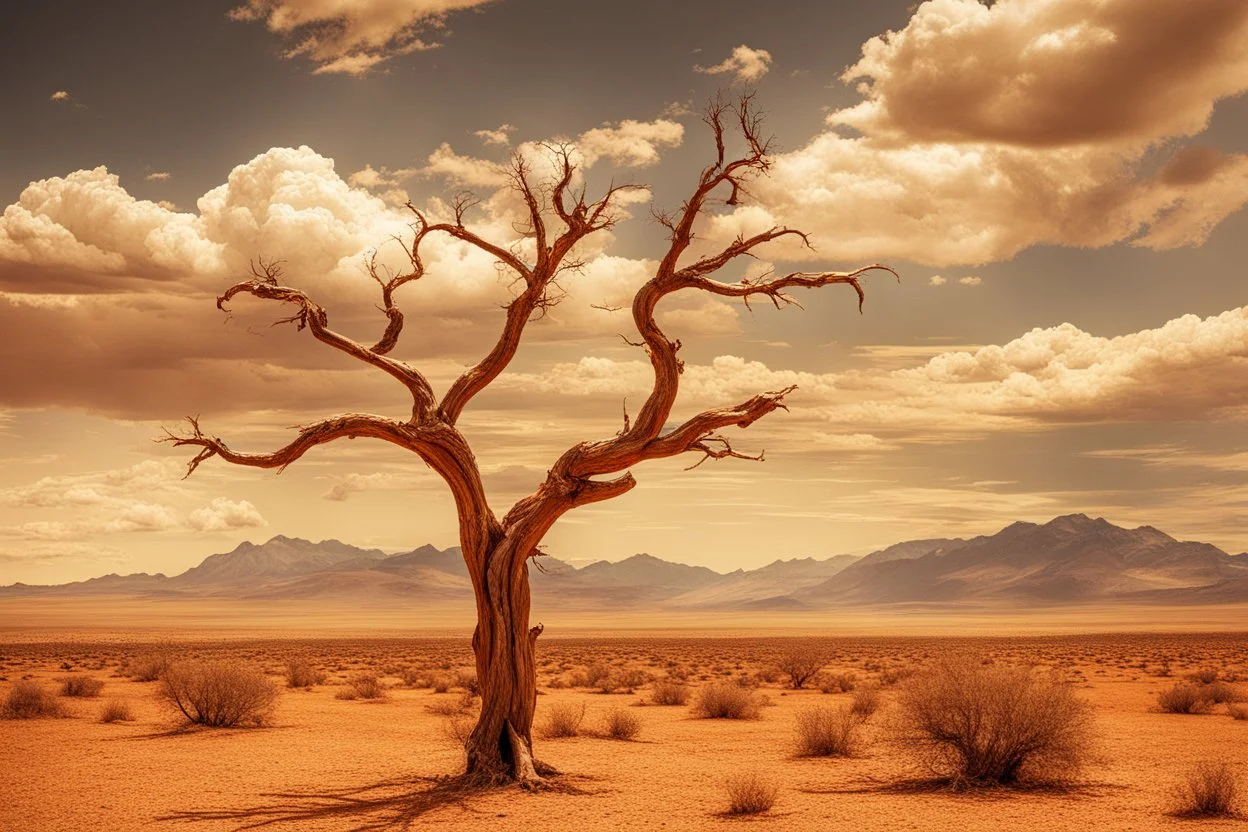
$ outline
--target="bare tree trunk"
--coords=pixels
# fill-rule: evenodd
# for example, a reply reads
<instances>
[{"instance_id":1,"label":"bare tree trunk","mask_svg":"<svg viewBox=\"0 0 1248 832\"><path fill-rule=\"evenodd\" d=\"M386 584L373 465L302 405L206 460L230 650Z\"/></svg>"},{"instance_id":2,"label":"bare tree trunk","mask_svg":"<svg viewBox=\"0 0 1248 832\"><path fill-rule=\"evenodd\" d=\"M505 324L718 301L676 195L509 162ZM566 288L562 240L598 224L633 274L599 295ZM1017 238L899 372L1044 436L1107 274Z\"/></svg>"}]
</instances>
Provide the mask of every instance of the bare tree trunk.
<instances>
[{"instance_id":1,"label":"bare tree trunk","mask_svg":"<svg viewBox=\"0 0 1248 832\"><path fill-rule=\"evenodd\" d=\"M474 561L481 571L473 576L479 584L477 595L478 623L472 640L482 701L479 720L467 742L467 775L494 783L515 781L528 786L539 786L542 775L554 771L534 759L532 748L532 732L536 699L536 670L534 650L541 626L529 628L530 596L526 553L517 552L513 541L504 538Z\"/></svg>"}]
</instances>

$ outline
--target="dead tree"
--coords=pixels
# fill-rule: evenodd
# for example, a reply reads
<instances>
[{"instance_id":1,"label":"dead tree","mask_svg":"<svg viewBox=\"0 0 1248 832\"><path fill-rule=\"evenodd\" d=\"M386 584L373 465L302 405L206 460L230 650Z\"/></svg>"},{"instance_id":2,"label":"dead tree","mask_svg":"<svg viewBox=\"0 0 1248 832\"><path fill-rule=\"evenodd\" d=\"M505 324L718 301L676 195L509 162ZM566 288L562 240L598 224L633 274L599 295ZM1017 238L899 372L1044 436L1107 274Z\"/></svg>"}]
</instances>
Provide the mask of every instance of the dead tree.
<instances>
[{"instance_id":1,"label":"dead tree","mask_svg":"<svg viewBox=\"0 0 1248 832\"><path fill-rule=\"evenodd\" d=\"M792 387L759 394L742 403L701 412L674 427L668 427L683 367L679 341L667 337L654 318L658 303L675 292L698 291L745 301L763 297L778 307L794 302L786 290L846 283L856 291L860 311L864 295L858 278L880 264L846 272L798 272L730 282L715 280L716 272L766 243L789 235L807 241L799 230L777 226L752 236L740 236L718 252L681 265L694 237L694 226L716 193L728 190L728 202L736 201L750 177L765 174L770 166L767 143L760 135L760 120L747 97L732 105L712 103L704 117L715 138L716 159L701 172L695 189L679 211L658 218L668 231L667 250L653 275L635 294L631 306L633 320L654 371L654 384L639 412L613 437L576 444L554 461L543 484L499 519L489 507L474 454L456 424L470 401L506 369L519 347L526 325L559 300L558 278L573 264L576 244L615 223L621 186L613 186L597 201L587 201L584 189L572 187L577 166L568 147L552 147L556 168L549 181L534 183L530 166L518 155L511 166L513 185L527 207L526 233L535 254L527 259L520 250L483 239L464 224L471 200L457 200L453 221L435 223L409 204L415 219L409 253L411 270L395 276L379 274L374 262L369 270L380 286L387 326L378 343L368 347L331 329L326 311L301 290L282 284L280 270L270 262L253 266L251 278L230 287L216 302L220 309L239 294L290 304L295 313L281 321L309 330L314 338L394 377L411 395L411 417L407 421L360 413L340 415L303 426L291 443L273 453L241 453L201 430L197 420L189 419L189 431L166 437L174 445L198 448L187 473L214 456L238 465L282 469L314 447L342 438L375 438L414 452L447 482L456 503L461 547L475 592L477 621L472 643L483 700L479 720L467 741L467 776L480 781L538 786L553 771L532 756L532 730L536 698L535 644L543 626L530 626L530 594L527 564L554 523L571 509L621 496L637 484L629 469L644 461L691 453L702 455L696 464L725 458L762 459L736 451L722 429L747 426L783 405ZM405 316L395 304L395 290L424 276L421 243L432 234L446 234L484 251L516 276L519 291L507 306L501 335L488 354L458 377L439 401L422 372L390 356L402 332ZM726 151L728 126L738 128L745 146L737 159Z\"/></svg>"}]
</instances>

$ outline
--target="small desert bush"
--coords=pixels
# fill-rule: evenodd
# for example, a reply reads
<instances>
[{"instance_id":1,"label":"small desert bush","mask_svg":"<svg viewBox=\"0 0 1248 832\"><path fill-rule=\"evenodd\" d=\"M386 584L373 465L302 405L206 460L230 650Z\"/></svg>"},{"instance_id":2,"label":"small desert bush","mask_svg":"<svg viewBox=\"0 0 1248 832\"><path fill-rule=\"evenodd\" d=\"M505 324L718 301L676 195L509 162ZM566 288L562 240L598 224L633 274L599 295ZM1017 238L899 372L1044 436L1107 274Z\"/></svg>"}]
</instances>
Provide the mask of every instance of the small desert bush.
<instances>
[{"instance_id":1,"label":"small desert bush","mask_svg":"<svg viewBox=\"0 0 1248 832\"><path fill-rule=\"evenodd\" d=\"M825 657L806 651L794 651L781 657L777 663L777 669L788 678L789 685L794 689L801 689L809 681L815 677L826 663Z\"/></svg>"},{"instance_id":2,"label":"small desert bush","mask_svg":"<svg viewBox=\"0 0 1248 832\"><path fill-rule=\"evenodd\" d=\"M1211 668L1201 668L1191 673L1187 674L1187 679L1206 685L1212 684L1218 681L1219 677L1218 670Z\"/></svg>"},{"instance_id":3,"label":"small desert bush","mask_svg":"<svg viewBox=\"0 0 1248 832\"><path fill-rule=\"evenodd\" d=\"M129 703L123 700L118 700L114 699L105 702L101 710L100 717L100 722L105 723L113 723L123 721L132 721L134 717L131 709Z\"/></svg>"},{"instance_id":4,"label":"small desert bush","mask_svg":"<svg viewBox=\"0 0 1248 832\"><path fill-rule=\"evenodd\" d=\"M291 688L308 688L325 683L326 674L315 667L305 659L296 658L287 661L285 668L285 674L287 685Z\"/></svg>"},{"instance_id":5,"label":"small desert bush","mask_svg":"<svg viewBox=\"0 0 1248 832\"><path fill-rule=\"evenodd\" d=\"M853 692L856 686L856 674L850 671L834 673L823 675L820 680L820 689L822 693L829 694Z\"/></svg>"},{"instance_id":6,"label":"small desert bush","mask_svg":"<svg viewBox=\"0 0 1248 832\"><path fill-rule=\"evenodd\" d=\"M816 706L798 710L796 717L796 755L802 757L853 756L859 745L859 735L863 719L850 709L825 706Z\"/></svg>"},{"instance_id":7,"label":"small desert bush","mask_svg":"<svg viewBox=\"0 0 1248 832\"><path fill-rule=\"evenodd\" d=\"M346 681L347 686L345 690L351 692L352 696L336 696L341 699L355 699L378 700L386 697L385 687L378 676L374 673L368 672L360 672L349 677Z\"/></svg>"},{"instance_id":8,"label":"small desert bush","mask_svg":"<svg viewBox=\"0 0 1248 832\"><path fill-rule=\"evenodd\" d=\"M727 814L735 815L759 814L768 811L775 804L778 794L777 786L757 772L741 772L729 776L724 782L728 797Z\"/></svg>"},{"instance_id":9,"label":"small desert bush","mask_svg":"<svg viewBox=\"0 0 1248 832\"><path fill-rule=\"evenodd\" d=\"M139 682L148 682L159 681L170 665L172 660L168 654L158 652L141 654L128 662L124 668L124 674Z\"/></svg>"},{"instance_id":10,"label":"small desert bush","mask_svg":"<svg viewBox=\"0 0 1248 832\"><path fill-rule=\"evenodd\" d=\"M425 708L432 713L444 716L452 716L463 713L469 710L475 702L476 698L470 691L466 691L456 699L439 699Z\"/></svg>"},{"instance_id":11,"label":"small desert bush","mask_svg":"<svg viewBox=\"0 0 1248 832\"><path fill-rule=\"evenodd\" d=\"M1210 702L1216 704L1222 704L1236 702L1239 698L1238 691L1229 683L1222 681L1216 681L1202 685L1203 693Z\"/></svg>"},{"instance_id":12,"label":"small desert bush","mask_svg":"<svg viewBox=\"0 0 1248 832\"><path fill-rule=\"evenodd\" d=\"M54 695L32 680L17 681L0 706L0 717L8 719L25 719L59 717L64 715L64 708Z\"/></svg>"},{"instance_id":13,"label":"small desert bush","mask_svg":"<svg viewBox=\"0 0 1248 832\"><path fill-rule=\"evenodd\" d=\"M278 695L278 689L263 673L254 668L223 661L187 661L170 664L161 678L160 698L184 717L189 723L212 727L234 727L240 725L262 725L269 718Z\"/></svg>"},{"instance_id":14,"label":"small desert bush","mask_svg":"<svg viewBox=\"0 0 1248 832\"><path fill-rule=\"evenodd\" d=\"M577 705L566 703L553 703L545 712L544 719L540 729L540 735L547 739L573 737L578 736L585 713L585 708L584 704Z\"/></svg>"},{"instance_id":15,"label":"small desert bush","mask_svg":"<svg viewBox=\"0 0 1248 832\"><path fill-rule=\"evenodd\" d=\"M398 674L401 681L404 686L413 688L432 687L432 682L424 672L412 667L405 667L400 670Z\"/></svg>"},{"instance_id":16,"label":"small desert bush","mask_svg":"<svg viewBox=\"0 0 1248 832\"><path fill-rule=\"evenodd\" d=\"M1213 704L1202 685L1187 683L1178 683L1160 693L1157 698L1158 706L1164 713L1189 714L1199 714L1206 713Z\"/></svg>"},{"instance_id":17,"label":"small desert bush","mask_svg":"<svg viewBox=\"0 0 1248 832\"><path fill-rule=\"evenodd\" d=\"M636 714L624 708L616 707L607 712L604 719L604 734L611 738L621 740L633 740L639 735L641 728L641 720Z\"/></svg>"},{"instance_id":18,"label":"small desert bush","mask_svg":"<svg viewBox=\"0 0 1248 832\"><path fill-rule=\"evenodd\" d=\"M104 682L91 676L78 675L64 677L61 681L60 692L62 696L73 697L97 697L104 687Z\"/></svg>"},{"instance_id":19,"label":"small desert bush","mask_svg":"<svg viewBox=\"0 0 1248 832\"><path fill-rule=\"evenodd\" d=\"M851 712L856 715L865 719L876 713L882 704L882 698L879 688L873 685L858 687L854 692L852 697Z\"/></svg>"},{"instance_id":20,"label":"small desert bush","mask_svg":"<svg viewBox=\"0 0 1248 832\"><path fill-rule=\"evenodd\" d=\"M1174 791L1172 814L1182 817L1236 817L1238 785L1233 768L1225 761L1204 761L1191 768Z\"/></svg>"},{"instance_id":21,"label":"small desert bush","mask_svg":"<svg viewBox=\"0 0 1248 832\"><path fill-rule=\"evenodd\" d=\"M912 677L900 691L899 712L892 726L894 740L932 773L959 785L1053 785L1073 778L1087 755L1091 731L1089 705L1076 697L1072 687L1050 679L1038 677L1025 668L982 664L967 660L953 660L936 665Z\"/></svg>"},{"instance_id":22,"label":"small desert bush","mask_svg":"<svg viewBox=\"0 0 1248 832\"><path fill-rule=\"evenodd\" d=\"M670 680L661 680L653 683L650 700L653 705L668 706L686 705L689 697L689 689L686 685Z\"/></svg>"},{"instance_id":23,"label":"small desert bush","mask_svg":"<svg viewBox=\"0 0 1248 832\"><path fill-rule=\"evenodd\" d=\"M463 715L455 715L443 720L442 727L442 732L445 737L460 748L465 747L474 727L472 719Z\"/></svg>"},{"instance_id":24,"label":"small desert bush","mask_svg":"<svg viewBox=\"0 0 1248 832\"><path fill-rule=\"evenodd\" d=\"M432 678L430 686L435 693L448 693L453 682L449 677L442 675Z\"/></svg>"},{"instance_id":25,"label":"small desert bush","mask_svg":"<svg viewBox=\"0 0 1248 832\"><path fill-rule=\"evenodd\" d=\"M1248 720L1248 706L1235 703L1227 703L1227 712L1234 720Z\"/></svg>"},{"instance_id":26,"label":"small desert bush","mask_svg":"<svg viewBox=\"0 0 1248 832\"><path fill-rule=\"evenodd\" d=\"M455 676L453 682L453 687L458 687L472 695L476 696L480 694L480 683L475 673L466 671L460 671Z\"/></svg>"},{"instance_id":27,"label":"small desert bush","mask_svg":"<svg viewBox=\"0 0 1248 832\"><path fill-rule=\"evenodd\" d=\"M754 719L760 716L760 703L756 695L751 691L729 682L717 682L705 685L699 689L697 698L693 706L695 714L701 718L722 719Z\"/></svg>"}]
</instances>

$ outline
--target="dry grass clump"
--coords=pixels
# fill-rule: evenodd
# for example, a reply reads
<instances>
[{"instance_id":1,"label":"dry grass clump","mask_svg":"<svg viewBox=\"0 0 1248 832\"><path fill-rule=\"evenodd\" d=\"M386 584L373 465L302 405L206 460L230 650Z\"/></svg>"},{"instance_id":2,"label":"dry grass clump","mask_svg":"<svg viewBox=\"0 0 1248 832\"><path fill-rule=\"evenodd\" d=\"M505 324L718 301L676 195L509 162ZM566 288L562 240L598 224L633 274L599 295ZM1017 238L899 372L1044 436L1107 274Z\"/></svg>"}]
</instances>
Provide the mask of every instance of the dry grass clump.
<instances>
[{"instance_id":1,"label":"dry grass clump","mask_svg":"<svg viewBox=\"0 0 1248 832\"><path fill-rule=\"evenodd\" d=\"M759 717L761 704L758 698L752 691L730 682L717 682L705 685L699 689L697 698L693 707L694 712L699 718L720 719L755 719Z\"/></svg>"},{"instance_id":2,"label":"dry grass clump","mask_svg":"<svg viewBox=\"0 0 1248 832\"><path fill-rule=\"evenodd\" d=\"M367 672L361 672L348 677L346 681L347 686L336 693L335 698L341 700L355 700L359 699L372 700L380 700L386 698L386 690L384 685L375 673Z\"/></svg>"},{"instance_id":3,"label":"dry grass clump","mask_svg":"<svg viewBox=\"0 0 1248 832\"><path fill-rule=\"evenodd\" d=\"M854 691L852 698L851 712L856 715L865 719L875 714L882 705L882 696L878 687L873 685L861 686Z\"/></svg>"},{"instance_id":4,"label":"dry grass clump","mask_svg":"<svg viewBox=\"0 0 1248 832\"><path fill-rule=\"evenodd\" d=\"M0 718L10 719L59 718L64 715L64 708L56 697L36 682L29 680L17 681L0 706Z\"/></svg>"},{"instance_id":5,"label":"dry grass clump","mask_svg":"<svg viewBox=\"0 0 1248 832\"><path fill-rule=\"evenodd\" d=\"M641 728L641 719L634 713L624 708L616 707L609 710L604 717L604 734L610 738L629 741L634 739L639 735Z\"/></svg>"},{"instance_id":6,"label":"dry grass clump","mask_svg":"<svg viewBox=\"0 0 1248 832\"><path fill-rule=\"evenodd\" d=\"M442 721L442 732L445 737L460 748L465 747L474 727L474 721L470 718L461 714L448 717Z\"/></svg>"},{"instance_id":7,"label":"dry grass clump","mask_svg":"<svg viewBox=\"0 0 1248 832\"><path fill-rule=\"evenodd\" d=\"M579 735L581 726L585 715L585 706L566 702L552 704L546 711L539 732L541 736L548 739L574 737Z\"/></svg>"},{"instance_id":8,"label":"dry grass clump","mask_svg":"<svg viewBox=\"0 0 1248 832\"><path fill-rule=\"evenodd\" d=\"M1161 692L1157 698L1158 706L1162 712L1181 714L1202 714L1209 711L1213 703L1203 685L1187 683L1179 683Z\"/></svg>"},{"instance_id":9,"label":"dry grass clump","mask_svg":"<svg viewBox=\"0 0 1248 832\"><path fill-rule=\"evenodd\" d=\"M1089 705L1076 697L1071 686L1035 676L1025 668L981 664L965 659L942 662L916 675L901 689L899 713L892 726L894 740L917 757L919 762L933 774L960 786L995 785L1056 785L1074 778L1087 755L1091 731Z\"/></svg>"},{"instance_id":10,"label":"dry grass clump","mask_svg":"<svg viewBox=\"0 0 1248 832\"><path fill-rule=\"evenodd\" d=\"M139 682L148 682L159 681L172 662L172 658L168 654L161 652L142 654L128 661L123 670L124 675L127 675Z\"/></svg>"},{"instance_id":11,"label":"dry grass clump","mask_svg":"<svg viewBox=\"0 0 1248 832\"><path fill-rule=\"evenodd\" d=\"M161 678L159 697L183 716L189 723L211 727L235 727L241 725L263 725L269 718L278 695L278 688L258 669L224 661L187 661L170 664Z\"/></svg>"},{"instance_id":12,"label":"dry grass clump","mask_svg":"<svg viewBox=\"0 0 1248 832\"><path fill-rule=\"evenodd\" d=\"M132 721L134 717L129 703L123 700L114 699L106 701L101 710L99 721L108 724L124 721Z\"/></svg>"},{"instance_id":13,"label":"dry grass clump","mask_svg":"<svg viewBox=\"0 0 1248 832\"><path fill-rule=\"evenodd\" d=\"M752 771L732 774L724 781L729 803L726 812L730 815L742 815L759 814L767 811L773 807L779 794L777 786L757 772Z\"/></svg>"},{"instance_id":14,"label":"dry grass clump","mask_svg":"<svg viewBox=\"0 0 1248 832\"><path fill-rule=\"evenodd\" d=\"M1225 761L1203 761L1188 770L1183 780L1174 790L1172 812L1174 816L1194 818L1237 817L1238 783L1231 765Z\"/></svg>"},{"instance_id":15,"label":"dry grass clump","mask_svg":"<svg viewBox=\"0 0 1248 832\"><path fill-rule=\"evenodd\" d=\"M476 696L470 691L466 691L456 699L441 699L425 707L431 713L444 716L452 716L464 713L472 707L476 700Z\"/></svg>"},{"instance_id":16,"label":"dry grass clump","mask_svg":"<svg viewBox=\"0 0 1248 832\"><path fill-rule=\"evenodd\" d=\"M686 685L670 680L661 680L655 682L652 687L650 701L653 705L668 706L682 706L687 703L689 696L689 689Z\"/></svg>"},{"instance_id":17,"label":"dry grass clump","mask_svg":"<svg viewBox=\"0 0 1248 832\"><path fill-rule=\"evenodd\" d=\"M74 675L65 677L61 681L60 692L62 696L89 698L98 696L104 687L104 682L94 677L83 675Z\"/></svg>"},{"instance_id":18,"label":"dry grass clump","mask_svg":"<svg viewBox=\"0 0 1248 832\"><path fill-rule=\"evenodd\" d=\"M784 655L777 661L777 669L784 675L788 677L789 686L793 689L802 689L806 683L815 677L827 662L825 658L810 652L795 651Z\"/></svg>"},{"instance_id":19,"label":"dry grass clump","mask_svg":"<svg viewBox=\"0 0 1248 832\"><path fill-rule=\"evenodd\" d=\"M845 693L854 692L856 685L856 674L850 671L826 674L820 678L820 692L827 694Z\"/></svg>"},{"instance_id":20,"label":"dry grass clump","mask_svg":"<svg viewBox=\"0 0 1248 832\"><path fill-rule=\"evenodd\" d=\"M326 674L312 665L308 660L301 658L287 660L285 668L285 675L288 687L293 688L308 688L325 683Z\"/></svg>"},{"instance_id":21,"label":"dry grass clump","mask_svg":"<svg viewBox=\"0 0 1248 832\"><path fill-rule=\"evenodd\" d=\"M1248 706L1235 703L1227 703L1227 712L1234 720L1248 720Z\"/></svg>"},{"instance_id":22,"label":"dry grass clump","mask_svg":"<svg viewBox=\"0 0 1248 832\"><path fill-rule=\"evenodd\" d=\"M860 745L860 729L864 720L850 709L825 706L815 706L798 710L796 717L796 754L800 757L843 757L854 756Z\"/></svg>"}]
</instances>

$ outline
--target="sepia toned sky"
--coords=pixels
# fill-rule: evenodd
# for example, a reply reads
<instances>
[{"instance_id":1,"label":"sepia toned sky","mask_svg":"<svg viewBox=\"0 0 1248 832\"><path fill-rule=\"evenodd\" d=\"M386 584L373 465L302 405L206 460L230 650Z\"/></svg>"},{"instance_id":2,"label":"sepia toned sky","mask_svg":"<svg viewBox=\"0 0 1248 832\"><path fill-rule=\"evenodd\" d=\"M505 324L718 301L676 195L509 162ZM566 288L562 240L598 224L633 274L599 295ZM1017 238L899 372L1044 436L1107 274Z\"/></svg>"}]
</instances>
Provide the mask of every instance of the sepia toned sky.
<instances>
[{"instance_id":1,"label":"sepia toned sky","mask_svg":"<svg viewBox=\"0 0 1248 832\"><path fill-rule=\"evenodd\" d=\"M238 298L224 316L213 301L258 256L284 260L285 278L328 308L332 326L370 344L384 329L377 290L361 267L367 251L398 268L409 200L443 218L451 195L469 189L482 199L468 225L503 245L518 244L519 204L502 174L512 152L541 164L542 141L571 140L591 196L613 181L648 185L617 229L592 239L560 305L530 326L518 360L461 419L499 512L530 491L568 445L613 434L649 391L649 361L619 337L635 335L625 305L666 249L652 210L678 207L715 149L698 113L712 95L755 90L775 139L774 168L737 206L718 203L697 232L700 252L779 223L809 231L812 250L778 242L727 278L888 262L902 278L869 277L864 315L846 286L805 293L783 310L674 295L658 319L685 346L679 416L796 384L788 405L733 438L738 451L766 451L766 462L669 460L634 469L640 485L624 497L567 515L548 538L550 554L574 561L648 553L729 572L789 557L861 552L907 538L988 533L1010 522L1078 511L1248 551L1248 30L1243 0L904 0L748 3L737 0L578 2L571 0L263 0L185 3L64 1L14 10L0 36L0 358L0 583L73 581L109 572L178 572L241 541L283 534L396 550L457 543L453 504L437 476L400 450L362 439L318 448L281 474L210 461L183 481L187 454L153 441L188 414L238 450L272 451L289 441L292 426L348 410L403 415L406 394L388 378L284 325L274 304ZM409 323L395 355L425 370L439 391L492 345L512 286L489 257L445 237L427 240L428 276L399 292Z\"/></svg>"}]
</instances>

